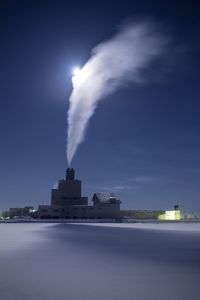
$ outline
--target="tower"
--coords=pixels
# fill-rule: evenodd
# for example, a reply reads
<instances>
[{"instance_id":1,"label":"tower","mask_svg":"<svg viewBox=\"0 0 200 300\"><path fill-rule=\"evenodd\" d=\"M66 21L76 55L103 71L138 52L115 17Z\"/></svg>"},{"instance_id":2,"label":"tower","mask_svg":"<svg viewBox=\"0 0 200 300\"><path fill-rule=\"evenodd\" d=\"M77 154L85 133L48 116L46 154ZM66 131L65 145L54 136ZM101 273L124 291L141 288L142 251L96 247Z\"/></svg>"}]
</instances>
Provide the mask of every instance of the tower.
<instances>
[{"instance_id":1,"label":"tower","mask_svg":"<svg viewBox=\"0 0 200 300\"><path fill-rule=\"evenodd\" d=\"M82 197L81 192L81 181L76 179L75 178L75 170L72 168L67 168L66 173L66 178L58 181L58 185L57 187L52 189L51 194L51 205L56 206L60 205L64 206L79 205L87 205L87 197Z\"/></svg>"},{"instance_id":2,"label":"tower","mask_svg":"<svg viewBox=\"0 0 200 300\"><path fill-rule=\"evenodd\" d=\"M66 173L66 180L70 180L74 181L75 177L75 172L73 168L67 168Z\"/></svg>"}]
</instances>

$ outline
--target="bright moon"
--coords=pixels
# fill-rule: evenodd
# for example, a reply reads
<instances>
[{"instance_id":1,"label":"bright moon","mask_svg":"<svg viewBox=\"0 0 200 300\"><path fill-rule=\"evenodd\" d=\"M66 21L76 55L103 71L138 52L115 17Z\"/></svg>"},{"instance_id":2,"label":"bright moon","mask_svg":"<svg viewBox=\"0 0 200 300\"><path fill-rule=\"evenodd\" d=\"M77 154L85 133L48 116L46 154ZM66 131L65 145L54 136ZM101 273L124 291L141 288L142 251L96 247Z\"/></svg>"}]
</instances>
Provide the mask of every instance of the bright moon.
<instances>
[{"instance_id":1,"label":"bright moon","mask_svg":"<svg viewBox=\"0 0 200 300\"><path fill-rule=\"evenodd\" d=\"M73 88L76 88L81 86L87 82L88 80L88 78L90 78L92 74L92 70L85 65L85 66L81 67L83 68L78 67L74 67L72 70L72 75L73 73L72 80Z\"/></svg>"},{"instance_id":2,"label":"bright moon","mask_svg":"<svg viewBox=\"0 0 200 300\"><path fill-rule=\"evenodd\" d=\"M76 76L80 73L81 69L80 67L75 67L72 69L72 73L75 77Z\"/></svg>"},{"instance_id":3,"label":"bright moon","mask_svg":"<svg viewBox=\"0 0 200 300\"><path fill-rule=\"evenodd\" d=\"M75 88L80 82L81 72L81 68L77 66L72 69L72 73L73 77L72 75L72 80L73 88Z\"/></svg>"}]
</instances>

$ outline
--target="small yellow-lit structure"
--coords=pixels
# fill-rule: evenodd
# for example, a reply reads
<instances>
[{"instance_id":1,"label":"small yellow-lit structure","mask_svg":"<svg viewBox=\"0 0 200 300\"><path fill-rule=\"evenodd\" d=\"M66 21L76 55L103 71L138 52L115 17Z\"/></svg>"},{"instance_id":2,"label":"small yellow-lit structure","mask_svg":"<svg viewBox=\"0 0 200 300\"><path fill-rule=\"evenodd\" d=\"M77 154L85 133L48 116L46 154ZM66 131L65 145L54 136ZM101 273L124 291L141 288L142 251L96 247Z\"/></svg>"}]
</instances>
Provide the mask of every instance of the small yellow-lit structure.
<instances>
[{"instance_id":1,"label":"small yellow-lit structure","mask_svg":"<svg viewBox=\"0 0 200 300\"><path fill-rule=\"evenodd\" d=\"M174 210L165 211L165 213L158 216L158 220L164 220L169 221L167 220L171 221L169 220L173 221L177 221L181 219L181 213L177 204L176 206L175 204L174 209Z\"/></svg>"}]
</instances>

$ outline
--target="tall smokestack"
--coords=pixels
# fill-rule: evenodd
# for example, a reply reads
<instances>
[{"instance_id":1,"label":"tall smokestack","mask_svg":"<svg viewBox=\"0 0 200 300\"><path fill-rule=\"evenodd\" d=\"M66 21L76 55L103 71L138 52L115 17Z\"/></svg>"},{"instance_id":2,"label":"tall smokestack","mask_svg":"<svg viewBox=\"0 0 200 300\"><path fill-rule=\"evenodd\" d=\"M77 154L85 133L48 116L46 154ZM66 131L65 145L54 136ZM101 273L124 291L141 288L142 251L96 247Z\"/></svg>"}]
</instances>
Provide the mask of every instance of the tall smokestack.
<instances>
[{"instance_id":1,"label":"tall smokestack","mask_svg":"<svg viewBox=\"0 0 200 300\"><path fill-rule=\"evenodd\" d=\"M66 180L70 180L74 181L75 177L75 172L73 168L67 168L66 173Z\"/></svg>"}]
</instances>

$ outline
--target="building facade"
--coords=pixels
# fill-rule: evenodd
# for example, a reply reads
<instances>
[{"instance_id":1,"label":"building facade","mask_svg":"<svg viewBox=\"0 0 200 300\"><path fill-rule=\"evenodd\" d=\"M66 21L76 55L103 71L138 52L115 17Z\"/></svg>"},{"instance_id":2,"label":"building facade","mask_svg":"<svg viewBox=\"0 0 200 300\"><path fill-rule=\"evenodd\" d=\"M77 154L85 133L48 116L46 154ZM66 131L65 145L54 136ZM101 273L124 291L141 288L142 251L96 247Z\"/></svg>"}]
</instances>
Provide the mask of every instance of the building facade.
<instances>
[{"instance_id":1,"label":"building facade","mask_svg":"<svg viewBox=\"0 0 200 300\"><path fill-rule=\"evenodd\" d=\"M61 206L82 205L87 205L88 203L88 198L86 197L82 197L81 194L81 181L76 179L75 178L75 173L74 169L70 169L69 167L66 171L66 178L61 180L59 180L57 188L52 189L51 194L51 206Z\"/></svg>"},{"instance_id":2,"label":"building facade","mask_svg":"<svg viewBox=\"0 0 200 300\"><path fill-rule=\"evenodd\" d=\"M163 213L165 214L160 214L158 217L159 220L168 221L176 221L181 220L181 213L178 205L175 205L174 208L174 210L168 210Z\"/></svg>"},{"instance_id":3,"label":"building facade","mask_svg":"<svg viewBox=\"0 0 200 300\"><path fill-rule=\"evenodd\" d=\"M93 205L88 205L88 197L82 197L81 190L81 181L76 179L75 178L75 172L73 168L68 168L66 171L66 175L65 179L59 180L58 184L56 188L52 189L51 194L51 205L39 205L38 212L38 218L62 218L71 219L104 218L120 218L120 205L121 201L115 197L114 193L95 193L92 200Z\"/></svg>"}]
</instances>

